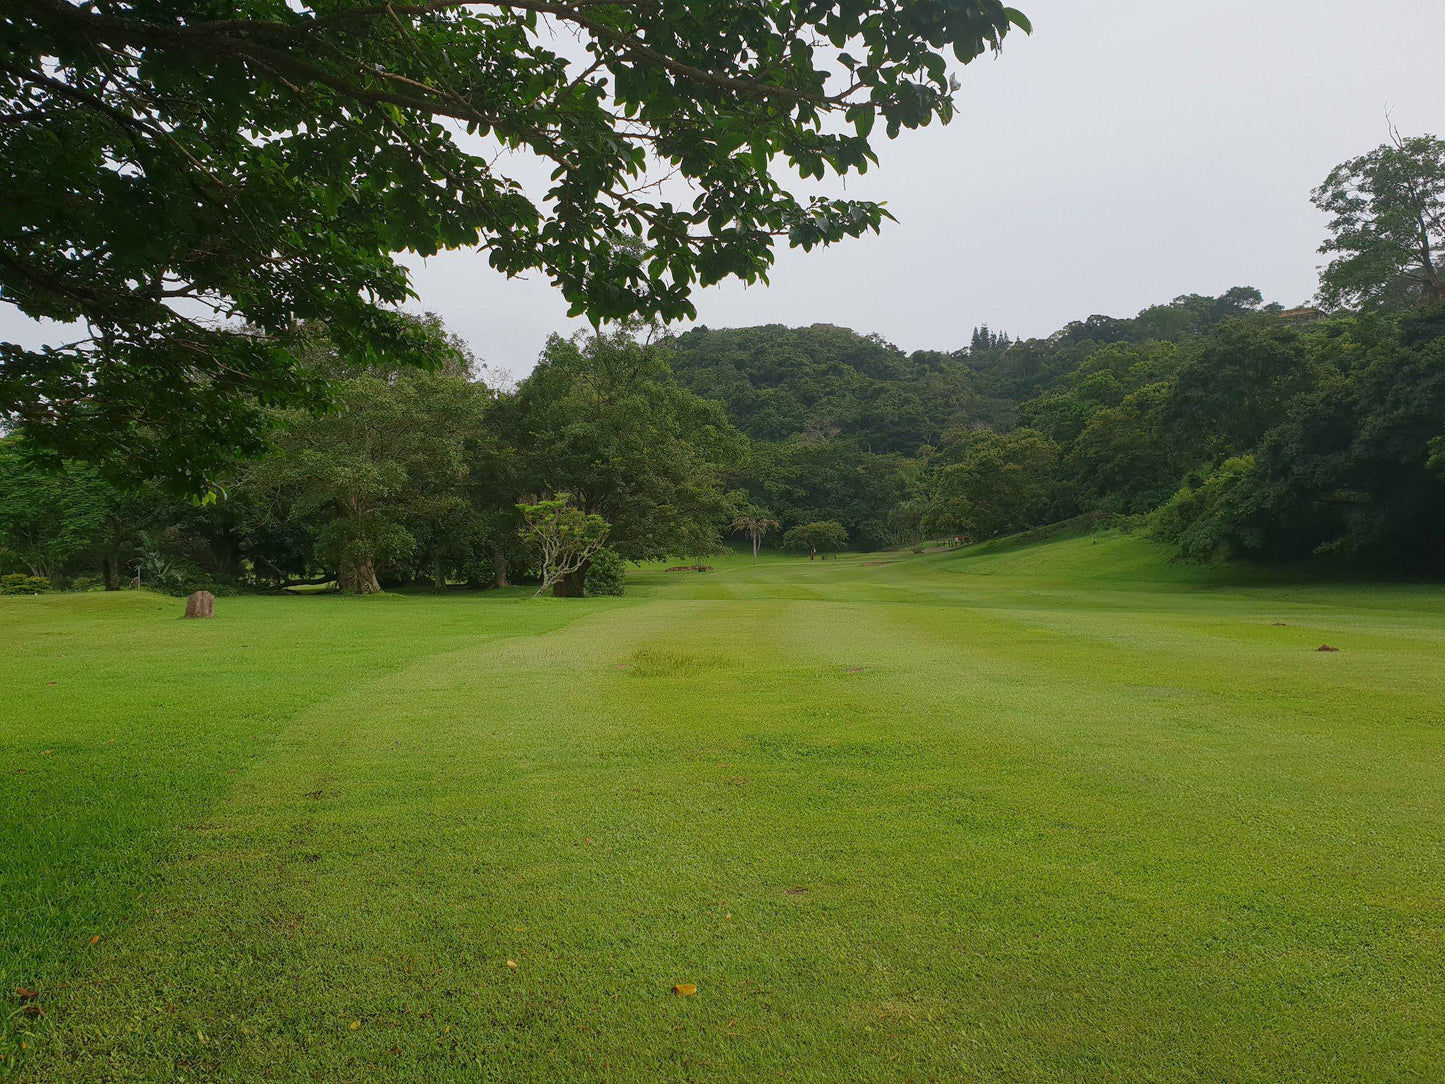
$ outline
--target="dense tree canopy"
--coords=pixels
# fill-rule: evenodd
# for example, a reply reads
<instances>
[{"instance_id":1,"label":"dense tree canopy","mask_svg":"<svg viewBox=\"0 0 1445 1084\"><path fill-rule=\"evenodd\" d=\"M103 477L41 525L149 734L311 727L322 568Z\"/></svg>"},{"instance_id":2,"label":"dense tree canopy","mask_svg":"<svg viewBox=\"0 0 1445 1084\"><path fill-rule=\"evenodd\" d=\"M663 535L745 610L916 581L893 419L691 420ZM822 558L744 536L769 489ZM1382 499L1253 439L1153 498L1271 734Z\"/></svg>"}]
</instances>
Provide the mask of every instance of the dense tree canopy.
<instances>
[{"instance_id":1,"label":"dense tree canopy","mask_svg":"<svg viewBox=\"0 0 1445 1084\"><path fill-rule=\"evenodd\" d=\"M1393 131L1391 142L1337 167L1314 194L1315 205L1331 216L1331 237L1320 250L1331 258L1322 273L1321 296L1327 305L1375 308L1401 304L1445 302L1445 142L1430 135L1406 138Z\"/></svg>"},{"instance_id":2,"label":"dense tree canopy","mask_svg":"<svg viewBox=\"0 0 1445 1084\"><path fill-rule=\"evenodd\" d=\"M844 527L836 521L829 520L801 524L788 530L785 534L783 540L784 547L795 552L807 552L811 560L815 559L821 554L826 555L842 549L848 543L848 533Z\"/></svg>"},{"instance_id":3,"label":"dense tree canopy","mask_svg":"<svg viewBox=\"0 0 1445 1084\"><path fill-rule=\"evenodd\" d=\"M795 195L772 171L778 161L806 180L865 170L872 161L875 121L889 136L953 115L951 61L972 61L1027 21L998 0L857 0L824 6L803 0L698 0L637 3L584 0L462 0L392 4L339 0L304 5L248 0L217 6L177 0L15 0L0 26L0 300L32 316L84 324L75 342L43 349L0 345L0 416L37 445L96 460L133 477L155 474L194 490L235 454L256 454L270 405L317 406L325 386L277 337L296 321L324 320L340 352L352 362L417 360L413 329L386 307L410 296L407 275L392 254L478 245L501 274L542 270L578 312L600 319L691 316L690 291L733 275L749 282L766 275L776 238L804 248L875 230L887 214L877 203ZM505 164L531 158L552 172L546 191L529 191Z\"/></svg>"},{"instance_id":4,"label":"dense tree canopy","mask_svg":"<svg viewBox=\"0 0 1445 1084\"><path fill-rule=\"evenodd\" d=\"M922 521L925 531L939 535L964 534L983 540L1048 521L1054 498L1058 446L1034 430L1020 429L1006 434L979 430L946 445L938 459L937 473L931 484L931 501Z\"/></svg>"},{"instance_id":5,"label":"dense tree canopy","mask_svg":"<svg viewBox=\"0 0 1445 1084\"><path fill-rule=\"evenodd\" d=\"M849 329L820 324L796 329L775 325L737 329L694 328L673 339L673 366L681 383L703 396L723 402L737 425L754 439L778 441L799 435L821 442L843 436L874 452L916 453L921 446L936 442L948 427L965 417L974 400L961 358L924 351L910 356L877 336L863 336Z\"/></svg>"},{"instance_id":6,"label":"dense tree canopy","mask_svg":"<svg viewBox=\"0 0 1445 1084\"><path fill-rule=\"evenodd\" d=\"M663 348L623 333L550 340L538 364L514 398L501 406L524 475L538 493L568 492L582 512L600 515L610 526L608 545L629 561L710 551L733 508L725 487L724 469L739 462L744 452L744 442L719 405L690 393L675 382Z\"/></svg>"}]
</instances>

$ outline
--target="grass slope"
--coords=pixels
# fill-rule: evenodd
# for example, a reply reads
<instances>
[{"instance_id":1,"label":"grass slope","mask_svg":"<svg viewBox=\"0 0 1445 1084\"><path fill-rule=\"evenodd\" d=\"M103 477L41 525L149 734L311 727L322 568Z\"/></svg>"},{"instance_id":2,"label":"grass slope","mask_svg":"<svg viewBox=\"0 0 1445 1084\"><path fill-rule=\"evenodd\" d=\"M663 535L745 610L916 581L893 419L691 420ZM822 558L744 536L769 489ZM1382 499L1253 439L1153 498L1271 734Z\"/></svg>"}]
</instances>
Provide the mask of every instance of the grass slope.
<instances>
[{"instance_id":1,"label":"grass slope","mask_svg":"<svg viewBox=\"0 0 1445 1084\"><path fill-rule=\"evenodd\" d=\"M1433 1081L1445 1056L1445 879L1441 589L1250 582L1165 564L1155 546L1106 535L941 555L725 563L715 575L643 572L620 602L481 596L219 600L214 623L179 622L177 602L130 594L0 600L1 979L41 989L39 1020L11 1005L4 1064L18 1080L549 1080ZM679 981L698 985L696 998L670 996Z\"/></svg>"}]
</instances>

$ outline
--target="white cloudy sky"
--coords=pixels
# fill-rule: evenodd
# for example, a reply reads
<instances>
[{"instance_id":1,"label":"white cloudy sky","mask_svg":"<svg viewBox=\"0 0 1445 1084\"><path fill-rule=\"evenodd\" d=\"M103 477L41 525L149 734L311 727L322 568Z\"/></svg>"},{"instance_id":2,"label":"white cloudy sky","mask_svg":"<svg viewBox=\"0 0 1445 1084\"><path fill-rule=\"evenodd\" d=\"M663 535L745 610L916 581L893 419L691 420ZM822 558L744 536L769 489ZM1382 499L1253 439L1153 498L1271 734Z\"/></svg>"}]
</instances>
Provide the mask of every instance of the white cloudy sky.
<instances>
[{"instance_id":1,"label":"white cloudy sky","mask_svg":"<svg viewBox=\"0 0 1445 1084\"><path fill-rule=\"evenodd\" d=\"M881 334L906 348L955 348L979 322L1019 335L1042 335L1091 312L1125 315L1184 292L1216 293L1236 284L1258 285L1270 299L1295 304L1313 295L1324 223L1308 196L1333 165L1384 141L1387 109L1403 132L1445 134L1445 0L1015 0L1034 22L1034 36L1011 35L1003 55L965 68L957 120L880 146L882 167L848 183L852 196L886 200L898 220L879 235L811 254L781 252L769 288L720 285L697 296L700 321L713 326L829 322ZM509 281L497 276L478 253L458 252L415 264L419 306L437 312L491 364L520 376L528 370L549 331L568 329L563 302L542 276ZM37 337L13 312L0 306L0 336Z\"/></svg>"}]
</instances>

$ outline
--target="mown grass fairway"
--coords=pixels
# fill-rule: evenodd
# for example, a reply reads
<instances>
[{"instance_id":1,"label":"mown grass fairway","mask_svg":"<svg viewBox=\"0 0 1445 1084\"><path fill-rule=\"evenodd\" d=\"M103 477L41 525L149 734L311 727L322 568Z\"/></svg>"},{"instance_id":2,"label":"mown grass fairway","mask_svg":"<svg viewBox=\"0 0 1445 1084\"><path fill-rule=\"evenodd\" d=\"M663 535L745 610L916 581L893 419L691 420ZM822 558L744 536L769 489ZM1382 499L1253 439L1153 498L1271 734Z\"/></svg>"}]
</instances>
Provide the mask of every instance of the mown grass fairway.
<instances>
[{"instance_id":1,"label":"mown grass fairway","mask_svg":"<svg viewBox=\"0 0 1445 1084\"><path fill-rule=\"evenodd\" d=\"M214 622L181 622L179 601L138 594L0 599L0 785L3 789L0 969L6 1001L5 1064L18 1080L453 1081L1430 1081L1445 1066L1445 590L1291 585L1171 568L1149 543L1109 536L940 556L729 562L715 575L644 573L623 601L533 601L518 595L219 599ZM37 988L44 1017L23 1016L15 987Z\"/></svg>"}]
</instances>

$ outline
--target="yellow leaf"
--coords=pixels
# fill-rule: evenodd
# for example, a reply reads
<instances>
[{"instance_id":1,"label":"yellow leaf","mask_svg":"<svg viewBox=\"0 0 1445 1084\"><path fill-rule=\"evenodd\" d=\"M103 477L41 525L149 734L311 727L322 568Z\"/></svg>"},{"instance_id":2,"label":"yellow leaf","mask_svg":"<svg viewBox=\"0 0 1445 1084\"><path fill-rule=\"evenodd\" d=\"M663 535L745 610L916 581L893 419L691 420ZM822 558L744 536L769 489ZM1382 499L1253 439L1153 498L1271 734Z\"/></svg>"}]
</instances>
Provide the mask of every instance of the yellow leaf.
<instances>
[{"instance_id":1,"label":"yellow leaf","mask_svg":"<svg viewBox=\"0 0 1445 1084\"><path fill-rule=\"evenodd\" d=\"M358 1020L352 1022L349 1026L350 1030L356 1030L360 1028L361 1024L362 1023Z\"/></svg>"},{"instance_id":2,"label":"yellow leaf","mask_svg":"<svg viewBox=\"0 0 1445 1084\"><path fill-rule=\"evenodd\" d=\"M697 992L697 988L695 984L687 983L678 983L672 988L672 992L679 997L686 997L695 995Z\"/></svg>"},{"instance_id":3,"label":"yellow leaf","mask_svg":"<svg viewBox=\"0 0 1445 1084\"><path fill-rule=\"evenodd\" d=\"M95 933L90 939L90 944L94 945L101 941L101 935Z\"/></svg>"},{"instance_id":4,"label":"yellow leaf","mask_svg":"<svg viewBox=\"0 0 1445 1084\"><path fill-rule=\"evenodd\" d=\"M510 969L515 970L518 966L514 960L508 959L506 962L506 966Z\"/></svg>"}]
</instances>

